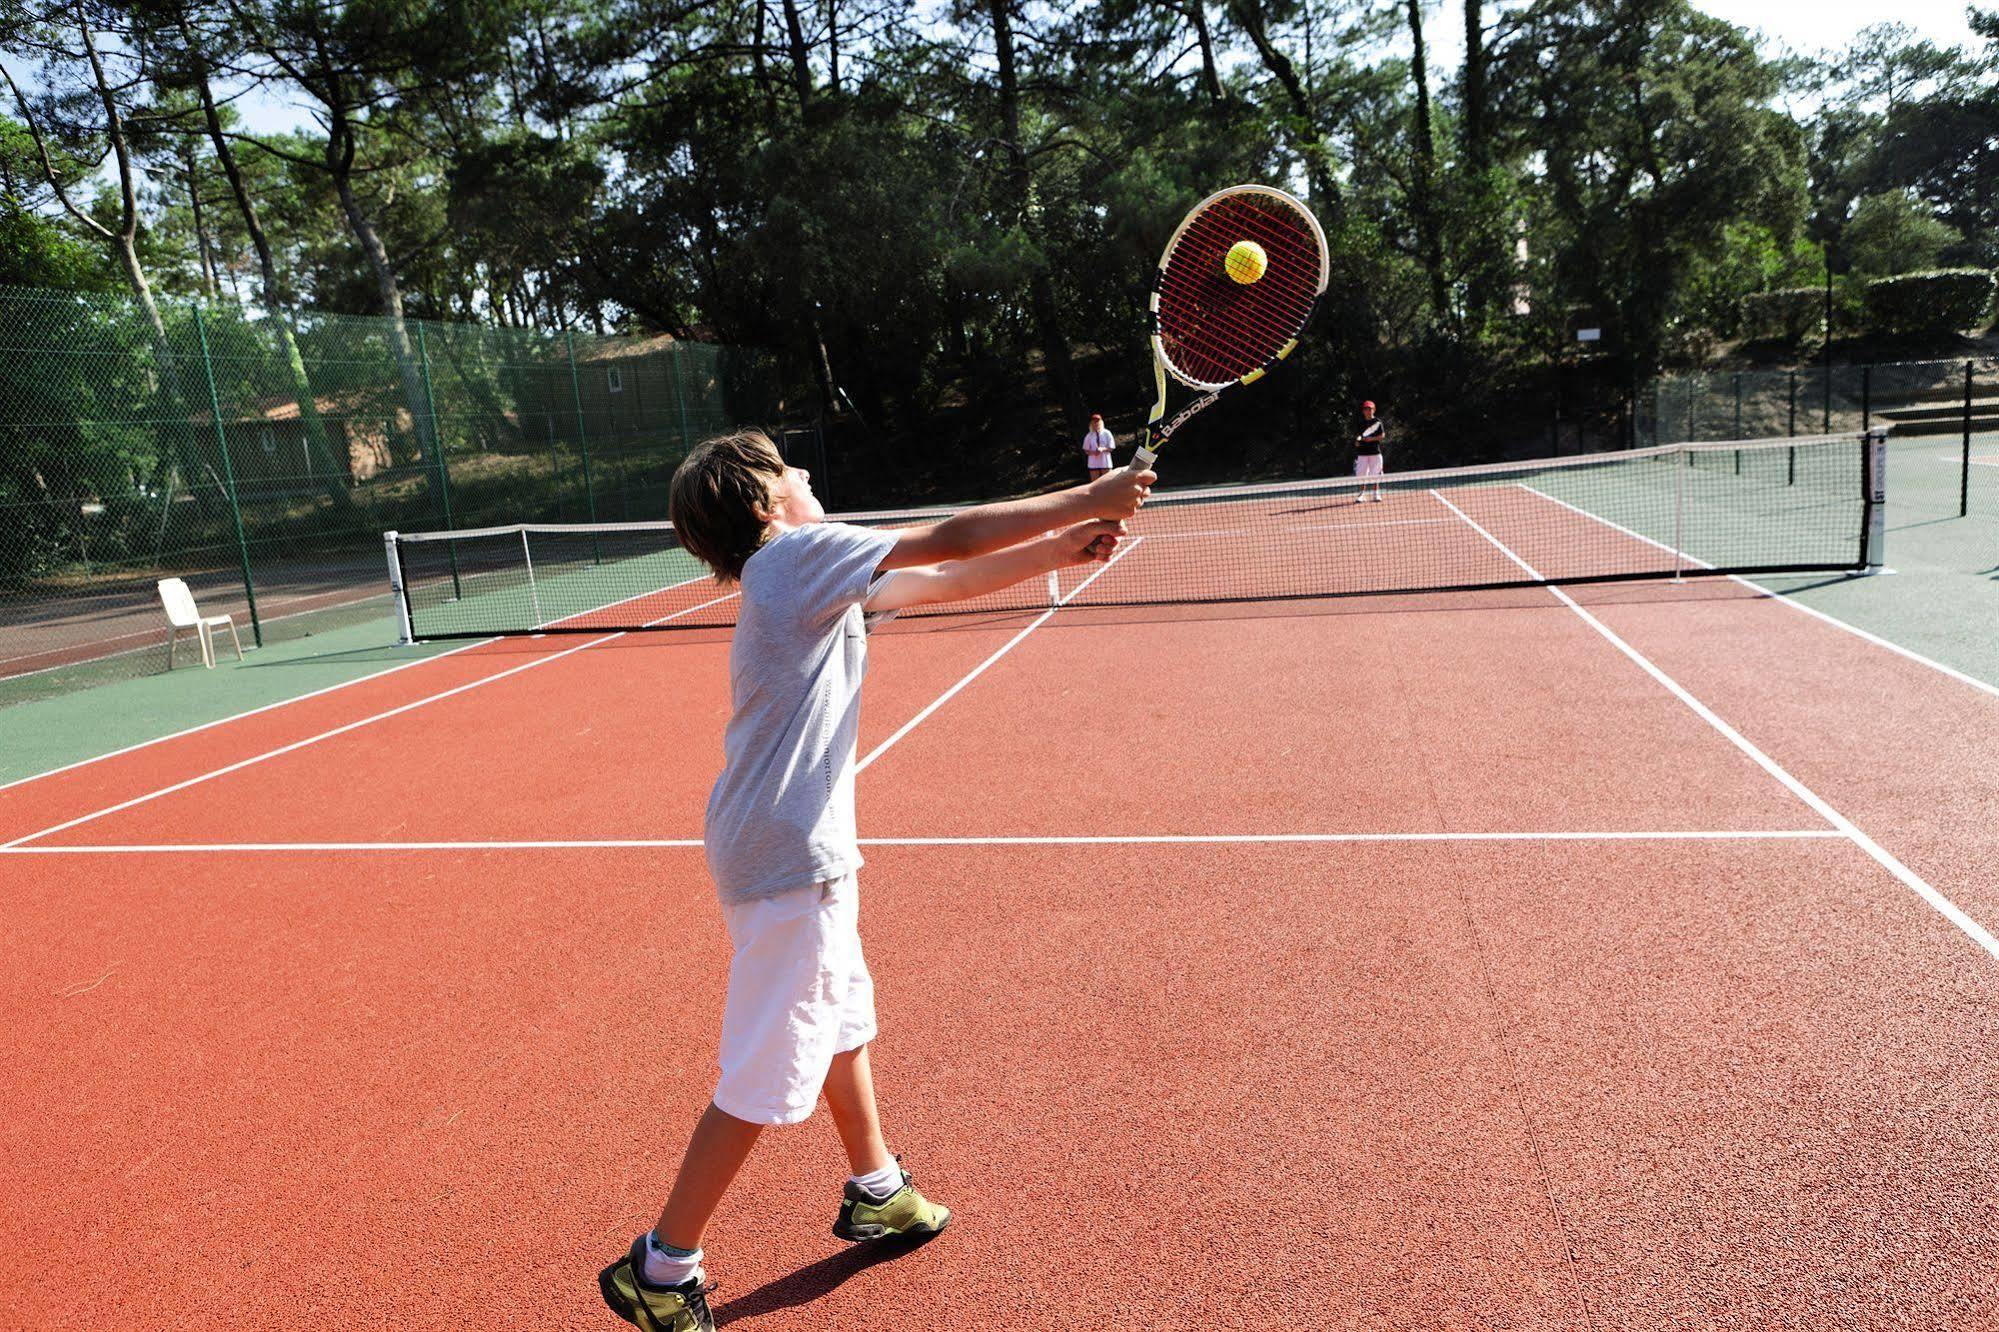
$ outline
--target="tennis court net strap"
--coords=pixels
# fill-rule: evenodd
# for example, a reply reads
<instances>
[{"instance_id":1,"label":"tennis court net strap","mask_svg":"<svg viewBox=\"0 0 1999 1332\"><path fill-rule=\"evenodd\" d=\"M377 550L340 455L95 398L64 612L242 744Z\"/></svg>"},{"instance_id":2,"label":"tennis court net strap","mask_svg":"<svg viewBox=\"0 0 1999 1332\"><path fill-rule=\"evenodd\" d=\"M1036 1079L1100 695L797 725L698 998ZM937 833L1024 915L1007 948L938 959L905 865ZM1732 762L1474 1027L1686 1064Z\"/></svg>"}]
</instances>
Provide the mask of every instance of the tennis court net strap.
<instances>
[{"instance_id":1,"label":"tennis court net strap","mask_svg":"<svg viewBox=\"0 0 1999 1332\"><path fill-rule=\"evenodd\" d=\"M1069 605L1145 605L1470 590L1685 576L1860 570L1880 562L1885 449L1879 433L1674 445L1617 453L1362 478L1157 492L1136 518L1114 564L1080 567L969 602L905 613L989 612ZM737 595L714 582L680 546L670 523L512 525L445 532L386 534L392 578L404 637L419 640L535 633L591 633L730 625L736 617ZM951 509L835 514L830 520L894 529L940 521Z\"/></svg>"}]
</instances>

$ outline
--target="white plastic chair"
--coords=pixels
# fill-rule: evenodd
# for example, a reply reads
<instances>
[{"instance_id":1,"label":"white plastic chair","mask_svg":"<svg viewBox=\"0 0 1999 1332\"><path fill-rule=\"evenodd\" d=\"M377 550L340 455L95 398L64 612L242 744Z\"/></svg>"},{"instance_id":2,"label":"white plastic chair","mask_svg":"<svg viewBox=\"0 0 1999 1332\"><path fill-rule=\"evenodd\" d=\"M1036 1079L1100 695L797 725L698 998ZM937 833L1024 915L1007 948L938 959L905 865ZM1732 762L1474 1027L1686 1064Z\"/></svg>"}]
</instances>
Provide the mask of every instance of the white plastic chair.
<instances>
[{"instance_id":1,"label":"white plastic chair","mask_svg":"<svg viewBox=\"0 0 1999 1332\"><path fill-rule=\"evenodd\" d=\"M194 629L199 640L204 666L211 669L216 665L212 631L218 626L228 626L238 661L242 660L243 655L239 637L231 616L227 614L204 616L199 612L191 592L184 580L176 578L158 580L157 589L169 620L168 647L169 651L168 668L172 670L178 633L183 629Z\"/></svg>"}]
</instances>

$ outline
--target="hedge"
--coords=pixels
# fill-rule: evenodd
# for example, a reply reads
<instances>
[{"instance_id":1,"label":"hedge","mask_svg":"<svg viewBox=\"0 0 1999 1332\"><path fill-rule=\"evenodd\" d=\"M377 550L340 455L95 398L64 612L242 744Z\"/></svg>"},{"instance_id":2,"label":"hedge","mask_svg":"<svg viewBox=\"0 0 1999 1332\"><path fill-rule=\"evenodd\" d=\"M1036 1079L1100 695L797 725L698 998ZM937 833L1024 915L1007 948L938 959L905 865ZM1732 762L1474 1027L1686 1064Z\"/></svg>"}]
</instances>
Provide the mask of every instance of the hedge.
<instances>
[{"instance_id":1,"label":"hedge","mask_svg":"<svg viewBox=\"0 0 1999 1332\"><path fill-rule=\"evenodd\" d=\"M1981 269L1955 269L1902 275L1869 281L1865 288L1866 319L1870 328L1883 333L1948 334L1980 326L1992 307L1995 290L1995 273Z\"/></svg>"},{"instance_id":2,"label":"hedge","mask_svg":"<svg viewBox=\"0 0 1999 1332\"><path fill-rule=\"evenodd\" d=\"M1746 294L1740 301L1742 332L1751 338L1777 338L1794 344L1823 326L1825 294L1821 287L1783 289Z\"/></svg>"}]
</instances>

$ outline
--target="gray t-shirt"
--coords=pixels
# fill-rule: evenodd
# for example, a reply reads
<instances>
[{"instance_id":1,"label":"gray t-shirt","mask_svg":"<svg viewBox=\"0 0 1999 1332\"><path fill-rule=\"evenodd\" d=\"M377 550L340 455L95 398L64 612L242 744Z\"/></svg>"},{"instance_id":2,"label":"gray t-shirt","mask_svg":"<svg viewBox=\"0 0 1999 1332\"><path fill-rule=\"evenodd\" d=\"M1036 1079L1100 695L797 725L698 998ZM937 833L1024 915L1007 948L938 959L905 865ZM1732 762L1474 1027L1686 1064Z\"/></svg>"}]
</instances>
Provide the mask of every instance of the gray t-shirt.
<instances>
[{"instance_id":1,"label":"gray t-shirt","mask_svg":"<svg viewBox=\"0 0 1999 1332\"><path fill-rule=\"evenodd\" d=\"M822 522L778 535L749 558L741 577L741 602L730 654L732 713L725 735L725 765L707 804L704 839L709 869L724 903L754 900L854 872L862 865L855 824L854 789L860 691L865 671L868 622L860 606L878 582L877 568L895 544L895 533Z\"/></svg>"}]
</instances>

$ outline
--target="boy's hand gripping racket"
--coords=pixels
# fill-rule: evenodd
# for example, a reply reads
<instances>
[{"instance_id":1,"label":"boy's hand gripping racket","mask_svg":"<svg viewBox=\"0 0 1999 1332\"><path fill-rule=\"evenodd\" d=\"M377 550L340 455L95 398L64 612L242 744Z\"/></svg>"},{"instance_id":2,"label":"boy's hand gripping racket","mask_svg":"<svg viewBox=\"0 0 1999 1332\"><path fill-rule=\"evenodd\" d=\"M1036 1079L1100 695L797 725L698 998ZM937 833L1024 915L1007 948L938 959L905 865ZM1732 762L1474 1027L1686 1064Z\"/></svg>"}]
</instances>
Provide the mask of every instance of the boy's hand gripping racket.
<instances>
[{"instance_id":1,"label":"boy's hand gripping racket","mask_svg":"<svg viewBox=\"0 0 1999 1332\"><path fill-rule=\"evenodd\" d=\"M1254 382L1293 351L1329 278L1328 246L1318 221L1300 200L1273 188L1242 184L1211 195L1189 213L1167 244L1151 284L1148 325L1154 353L1157 399L1131 466L1152 469L1161 447L1178 427L1230 389ZM1161 427L1166 405L1168 375L1203 394Z\"/></svg>"}]
</instances>

